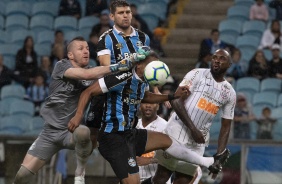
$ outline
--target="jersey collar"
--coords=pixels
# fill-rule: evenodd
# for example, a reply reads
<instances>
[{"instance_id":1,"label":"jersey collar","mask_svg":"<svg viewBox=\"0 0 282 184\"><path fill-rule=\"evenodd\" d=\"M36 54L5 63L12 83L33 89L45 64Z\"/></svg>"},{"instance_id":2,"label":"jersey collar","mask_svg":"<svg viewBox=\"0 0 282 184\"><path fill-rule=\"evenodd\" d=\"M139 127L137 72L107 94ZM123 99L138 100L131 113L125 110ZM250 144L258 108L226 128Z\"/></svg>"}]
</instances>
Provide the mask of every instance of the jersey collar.
<instances>
[{"instance_id":1,"label":"jersey collar","mask_svg":"<svg viewBox=\"0 0 282 184\"><path fill-rule=\"evenodd\" d=\"M143 83L147 82L143 80L137 75L135 70L136 66L132 69L133 76L134 75L137 80Z\"/></svg>"},{"instance_id":2,"label":"jersey collar","mask_svg":"<svg viewBox=\"0 0 282 184\"><path fill-rule=\"evenodd\" d=\"M137 36L136 30L131 26L130 25L132 32L129 36L131 37L136 36ZM117 30L115 25L114 24L113 29L116 33L120 35L124 35L125 34L121 31Z\"/></svg>"}]
</instances>

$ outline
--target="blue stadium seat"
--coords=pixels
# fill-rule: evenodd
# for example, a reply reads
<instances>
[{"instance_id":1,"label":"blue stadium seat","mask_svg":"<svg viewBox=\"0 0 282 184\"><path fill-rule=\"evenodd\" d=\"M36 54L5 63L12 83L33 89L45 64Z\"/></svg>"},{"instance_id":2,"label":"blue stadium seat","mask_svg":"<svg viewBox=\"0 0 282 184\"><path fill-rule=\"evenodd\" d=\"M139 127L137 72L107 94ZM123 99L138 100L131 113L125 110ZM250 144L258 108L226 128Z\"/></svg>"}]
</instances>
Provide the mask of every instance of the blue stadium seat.
<instances>
[{"instance_id":1,"label":"blue stadium seat","mask_svg":"<svg viewBox=\"0 0 282 184\"><path fill-rule=\"evenodd\" d=\"M78 27L79 31L86 29L90 29L88 28L92 29L93 26L99 23L100 23L100 19L98 17L94 16L86 16L81 18L80 18L78 22Z\"/></svg>"},{"instance_id":2,"label":"blue stadium seat","mask_svg":"<svg viewBox=\"0 0 282 184\"><path fill-rule=\"evenodd\" d=\"M21 15L11 15L7 17L6 18L5 27L6 31L12 31L17 30L28 29L29 22L29 18L27 16Z\"/></svg>"},{"instance_id":3,"label":"blue stadium seat","mask_svg":"<svg viewBox=\"0 0 282 184\"><path fill-rule=\"evenodd\" d=\"M4 15L3 16L5 15L6 7L6 6L4 2L0 2L0 15Z\"/></svg>"},{"instance_id":4,"label":"blue stadium seat","mask_svg":"<svg viewBox=\"0 0 282 184\"><path fill-rule=\"evenodd\" d=\"M277 94L282 92L282 80L277 78L266 78L261 81L260 90L261 92L266 91L274 92L277 93ZM282 114L282 111L281 112Z\"/></svg>"},{"instance_id":5,"label":"blue stadium seat","mask_svg":"<svg viewBox=\"0 0 282 184\"><path fill-rule=\"evenodd\" d=\"M213 122L210 128L210 140L218 140L219 132L220 132L221 124L220 122Z\"/></svg>"},{"instance_id":6,"label":"blue stadium seat","mask_svg":"<svg viewBox=\"0 0 282 184\"><path fill-rule=\"evenodd\" d=\"M54 25L54 29L57 30L62 30L63 32L70 31L77 31L77 19L75 17L69 16L59 16L55 18Z\"/></svg>"},{"instance_id":7,"label":"blue stadium seat","mask_svg":"<svg viewBox=\"0 0 282 184\"><path fill-rule=\"evenodd\" d=\"M47 30L51 30L53 29L53 25L54 21L53 17L48 15L37 15L32 17L31 17L30 21L29 28L35 32L39 32Z\"/></svg>"},{"instance_id":8,"label":"blue stadium seat","mask_svg":"<svg viewBox=\"0 0 282 184\"><path fill-rule=\"evenodd\" d=\"M48 1L44 1L42 2L37 2L33 4L31 14L32 16L41 15L48 15L54 17L56 17L58 14L59 6L59 2L51 1L52 2Z\"/></svg>"},{"instance_id":9,"label":"blue stadium seat","mask_svg":"<svg viewBox=\"0 0 282 184\"><path fill-rule=\"evenodd\" d=\"M257 50L258 49L250 48L239 48L239 49L241 52L242 60L248 62L249 64L249 62L254 55Z\"/></svg>"},{"instance_id":10,"label":"blue stadium seat","mask_svg":"<svg viewBox=\"0 0 282 184\"><path fill-rule=\"evenodd\" d=\"M8 2L6 6L6 11L5 15L7 16L14 15L22 15L29 16L31 11L31 7L29 3L21 1L17 1L15 2Z\"/></svg>"},{"instance_id":11,"label":"blue stadium seat","mask_svg":"<svg viewBox=\"0 0 282 184\"><path fill-rule=\"evenodd\" d=\"M260 118L262 116L262 112L263 108L268 107L271 109L271 112L274 108L266 104L256 104L258 105L253 105L253 112L256 117L256 118Z\"/></svg>"},{"instance_id":12,"label":"blue stadium seat","mask_svg":"<svg viewBox=\"0 0 282 184\"><path fill-rule=\"evenodd\" d=\"M54 31L52 30L44 30L46 31L39 32L37 36L37 43L40 44L47 43L52 44L54 41Z\"/></svg>"},{"instance_id":13,"label":"blue stadium seat","mask_svg":"<svg viewBox=\"0 0 282 184\"><path fill-rule=\"evenodd\" d=\"M242 35L237 38L235 47L240 48L238 49L243 49L250 48L257 49L260 43L260 38L255 36L249 35Z\"/></svg>"},{"instance_id":14,"label":"blue stadium seat","mask_svg":"<svg viewBox=\"0 0 282 184\"><path fill-rule=\"evenodd\" d=\"M251 5L255 3L254 2L253 0L235 0L234 3L234 5L239 6L245 6L249 8L250 8Z\"/></svg>"},{"instance_id":15,"label":"blue stadium seat","mask_svg":"<svg viewBox=\"0 0 282 184\"><path fill-rule=\"evenodd\" d=\"M34 45L34 49L36 52L38 57L46 56L50 56L51 54L51 44L49 43L37 43Z\"/></svg>"},{"instance_id":16,"label":"blue stadium seat","mask_svg":"<svg viewBox=\"0 0 282 184\"><path fill-rule=\"evenodd\" d=\"M271 60L273 56L272 55L272 51L269 49L264 49L262 50L264 54L266 59L269 61Z\"/></svg>"},{"instance_id":17,"label":"blue stadium seat","mask_svg":"<svg viewBox=\"0 0 282 184\"><path fill-rule=\"evenodd\" d=\"M233 34L225 33L220 33L220 40L228 44L230 44L234 46L236 44L237 36Z\"/></svg>"},{"instance_id":18,"label":"blue stadium seat","mask_svg":"<svg viewBox=\"0 0 282 184\"><path fill-rule=\"evenodd\" d=\"M236 87L236 91L238 92L242 91L246 91L254 94L255 93L259 92L260 88L260 82L257 78L249 77L243 77L245 78L240 78L237 80Z\"/></svg>"},{"instance_id":19,"label":"blue stadium seat","mask_svg":"<svg viewBox=\"0 0 282 184\"><path fill-rule=\"evenodd\" d=\"M82 32L76 31L66 31L64 34L64 39L68 42L72 40L74 38L78 36L84 36L80 33Z\"/></svg>"},{"instance_id":20,"label":"blue stadium seat","mask_svg":"<svg viewBox=\"0 0 282 184\"><path fill-rule=\"evenodd\" d=\"M0 29L0 36L1 34L0 39L0 44L5 44L7 40L6 36L6 32Z\"/></svg>"},{"instance_id":21,"label":"blue stadium seat","mask_svg":"<svg viewBox=\"0 0 282 184\"><path fill-rule=\"evenodd\" d=\"M153 30L157 27L159 22L159 18L155 15L151 13L150 14L148 13L140 13L140 15L142 18L147 24L150 31L153 32Z\"/></svg>"},{"instance_id":22,"label":"blue stadium seat","mask_svg":"<svg viewBox=\"0 0 282 184\"><path fill-rule=\"evenodd\" d=\"M280 119L282 118L282 107L281 106L279 107L273 108L272 111L271 115L273 118Z\"/></svg>"},{"instance_id":23,"label":"blue stadium seat","mask_svg":"<svg viewBox=\"0 0 282 184\"><path fill-rule=\"evenodd\" d=\"M2 117L7 116L9 116L10 106L11 103L15 101L19 101L23 99L21 99L16 97L11 97L3 99L1 101L0 114Z\"/></svg>"},{"instance_id":24,"label":"blue stadium seat","mask_svg":"<svg viewBox=\"0 0 282 184\"><path fill-rule=\"evenodd\" d=\"M248 21L249 19L249 7L245 6L234 5L230 7L227 12L227 18L230 19L239 20L245 22L243 21Z\"/></svg>"},{"instance_id":25,"label":"blue stadium seat","mask_svg":"<svg viewBox=\"0 0 282 184\"><path fill-rule=\"evenodd\" d=\"M242 27L243 22L239 20L225 19L226 20L222 20L219 24L218 28L220 32L220 34L225 34L232 35L236 37L240 35Z\"/></svg>"},{"instance_id":26,"label":"blue stadium seat","mask_svg":"<svg viewBox=\"0 0 282 184\"><path fill-rule=\"evenodd\" d=\"M35 112L35 107L33 102L25 100L20 100L22 101L15 101L10 104L10 108L9 112L10 116L13 116L18 114L22 114L33 117Z\"/></svg>"},{"instance_id":27,"label":"blue stadium seat","mask_svg":"<svg viewBox=\"0 0 282 184\"><path fill-rule=\"evenodd\" d=\"M4 62L11 62L9 61L13 62L10 66L14 66L15 61L15 57L17 52L22 46L17 44L1 44L0 47L0 52L2 55L4 59Z\"/></svg>"},{"instance_id":28,"label":"blue stadium seat","mask_svg":"<svg viewBox=\"0 0 282 184\"><path fill-rule=\"evenodd\" d=\"M6 98L15 98L22 99L24 98L26 91L25 93L25 88L21 85L13 84L9 84L11 85L6 85L2 87L1 92L1 100L4 100Z\"/></svg>"},{"instance_id":29,"label":"blue stadium seat","mask_svg":"<svg viewBox=\"0 0 282 184\"><path fill-rule=\"evenodd\" d=\"M279 93L277 105L278 107L282 107L282 92L280 95Z\"/></svg>"},{"instance_id":30,"label":"blue stadium seat","mask_svg":"<svg viewBox=\"0 0 282 184\"><path fill-rule=\"evenodd\" d=\"M5 117L0 120L1 121L0 126L0 135L23 135L23 133L28 131L32 128L31 127L32 118L27 116L20 116L14 115L16 116L9 116Z\"/></svg>"},{"instance_id":31,"label":"blue stadium seat","mask_svg":"<svg viewBox=\"0 0 282 184\"><path fill-rule=\"evenodd\" d=\"M281 118L274 124L273 131L273 140L282 141L282 130L281 132L282 128L282 118Z\"/></svg>"},{"instance_id":32,"label":"blue stadium seat","mask_svg":"<svg viewBox=\"0 0 282 184\"><path fill-rule=\"evenodd\" d=\"M242 32L243 35L251 35L255 36L259 38L261 38L262 35L266 28L266 23L262 21L256 20L249 20L251 21L247 21L243 23Z\"/></svg>"},{"instance_id":33,"label":"blue stadium seat","mask_svg":"<svg viewBox=\"0 0 282 184\"><path fill-rule=\"evenodd\" d=\"M16 60L15 62L15 57L13 56L4 56L3 58L3 62L5 66L12 70L15 70Z\"/></svg>"},{"instance_id":34,"label":"blue stadium seat","mask_svg":"<svg viewBox=\"0 0 282 184\"><path fill-rule=\"evenodd\" d=\"M84 17L86 13L86 0L78 0L80 4L81 10L81 17Z\"/></svg>"},{"instance_id":35,"label":"blue stadium seat","mask_svg":"<svg viewBox=\"0 0 282 184\"><path fill-rule=\"evenodd\" d=\"M5 25L5 20L3 16L1 14L0 17L0 30L4 29Z\"/></svg>"},{"instance_id":36,"label":"blue stadium seat","mask_svg":"<svg viewBox=\"0 0 282 184\"><path fill-rule=\"evenodd\" d=\"M252 102L254 106L257 105L263 105L267 106L272 107L272 108L277 106L278 94L275 92L271 92L265 91L267 92L263 92L255 93L253 97L253 102Z\"/></svg>"},{"instance_id":37,"label":"blue stadium seat","mask_svg":"<svg viewBox=\"0 0 282 184\"><path fill-rule=\"evenodd\" d=\"M24 44L24 40L25 40L27 36L31 36L35 41L35 36L33 32L29 30L16 30L11 33L11 38L10 42L14 44L17 44L22 46Z\"/></svg>"},{"instance_id":38,"label":"blue stadium seat","mask_svg":"<svg viewBox=\"0 0 282 184\"><path fill-rule=\"evenodd\" d=\"M145 1L147 0L128 0L126 1L130 4L134 4L138 7L141 5L145 4Z\"/></svg>"},{"instance_id":39,"label":"blue stadium seat","mask_svg":"<svg viewBox=\"0 0 282 184\"><path fill-rule=\"evenodd\" d=\"M32 123L31 130L23 134L29 136L34 136L39 135L39 134L42 130L44 125L44 121L42 117L38 116L36 116L32 118Z\"/></svg>"},{"instance_id":40,"label":"blue stadium seat","mask_svg":"<svg viewBox=\"0 0 282 184\"><path fill-rule=\"evenodd\" d=\"M138 7L138 12L140 15L143 14L153 14L159 18L159 19L164 20L166 17L167 4L161 1L156 2L144 3L136 7Z\"/></svg>"},{"instance_id":41,"label":"blue stadium seat","mask_svg":"<svg viewBox=\"0 0 282 184\"><path fill-rule=\"evenodd\" d=\"M82 37L87 41L89 41L89 38L92 30L88 28L87 30L86 28L82 30L79 30L79 33L82 35L80 36L84 36Z\"/></svg>"},{"instance_id":42,"label":"blue stadium seat","mask_svg":"<svg viewBox=\"0 0 282 184\"><path fill-rule=\"evenodd\" d=\"M258 125L256 121L251 121L250 124L250 134L251 140L256 140L257 139L256 136L257 138Z\"/></svg>"}]
</instances>

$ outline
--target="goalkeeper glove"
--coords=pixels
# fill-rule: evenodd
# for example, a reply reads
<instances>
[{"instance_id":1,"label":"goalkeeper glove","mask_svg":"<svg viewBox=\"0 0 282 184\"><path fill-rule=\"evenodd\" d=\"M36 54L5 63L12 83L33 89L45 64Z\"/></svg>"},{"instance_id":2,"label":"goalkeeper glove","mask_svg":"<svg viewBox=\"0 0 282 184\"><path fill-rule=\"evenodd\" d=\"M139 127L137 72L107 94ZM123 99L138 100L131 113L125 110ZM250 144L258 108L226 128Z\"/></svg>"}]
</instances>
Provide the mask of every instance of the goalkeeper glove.
<instances>
[{"instance_id":1,"label":"goalkeeper glove","mask_svg":"<svg viewBox=\"0 0 282 184\"><path fill-rule=\"evenodd\" d=\"M111 72L122 71L126 71L132 68L132 61L128 59L124 59L119 62L115 64L110 65L110 68Z\"/></svg>"},{"instance_id":2,"label":"goalkeeper glove","mask_svg":"<svg viewBox=\"0 0 282 184\"><path fill-rule=\"evenodd\" d=\"M136 53L133 53L131 60L133 62L140 62L138 61L143 60L150 54L151 50L150 47L146 46L141 46L143 47L140 47Z\"/></svg>"}]
</instances>

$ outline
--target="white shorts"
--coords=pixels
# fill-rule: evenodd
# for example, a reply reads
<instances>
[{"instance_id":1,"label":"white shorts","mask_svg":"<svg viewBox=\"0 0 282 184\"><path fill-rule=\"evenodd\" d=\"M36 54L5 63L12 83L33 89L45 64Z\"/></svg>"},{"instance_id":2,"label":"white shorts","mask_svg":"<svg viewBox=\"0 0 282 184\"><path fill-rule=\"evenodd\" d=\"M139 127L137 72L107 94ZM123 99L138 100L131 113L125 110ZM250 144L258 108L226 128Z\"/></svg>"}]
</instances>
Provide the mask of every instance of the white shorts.
<instances>
[{"instance_id":1,"label":"white shorts","mask_svg":"<svg viewBox=\"0 0 282 184\"><path fill-rule=\"evenodd\" d=\"M159 159L158 160L158 164L159 164L173 172L175 171L181 173L191 176L194 176L198 171L199 166L197 165L182 161L179 160L171 156L167 153L161 150L158 150L156 153L155 158ZM191 150L192 150L202 156L203 156L205 150L205 146L200 146L188 144L183 144L185 145L181 145Z\"/></svg>"}]
</instances>

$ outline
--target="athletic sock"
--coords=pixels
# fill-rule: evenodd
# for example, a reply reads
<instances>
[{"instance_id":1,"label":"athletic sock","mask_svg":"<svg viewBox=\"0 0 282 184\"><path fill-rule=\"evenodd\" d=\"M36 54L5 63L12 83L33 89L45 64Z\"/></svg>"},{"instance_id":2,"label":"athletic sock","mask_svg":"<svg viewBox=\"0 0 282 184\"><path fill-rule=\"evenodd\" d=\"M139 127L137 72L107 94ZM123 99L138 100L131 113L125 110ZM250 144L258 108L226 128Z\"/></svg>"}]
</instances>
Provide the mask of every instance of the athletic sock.
<instances>
[{"instance_id":1,"label":"athletic sock","mask_svg":"<svg viewBox=\"0 0 282 184\"><path fill-rule=\"evenodd\" d=\"M196 164L198 165L207 167L207 168L214 163L214 158L212 157L205 157L201 156L195 152L183 146L172 141L172 143L170 147L165 150L168 154L172 155L172 156L184 161Z\"/></svg>"}]
</instances>

